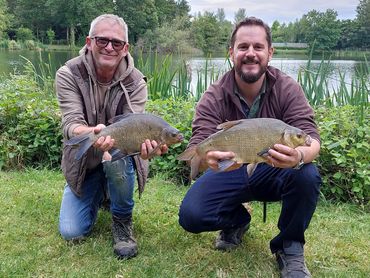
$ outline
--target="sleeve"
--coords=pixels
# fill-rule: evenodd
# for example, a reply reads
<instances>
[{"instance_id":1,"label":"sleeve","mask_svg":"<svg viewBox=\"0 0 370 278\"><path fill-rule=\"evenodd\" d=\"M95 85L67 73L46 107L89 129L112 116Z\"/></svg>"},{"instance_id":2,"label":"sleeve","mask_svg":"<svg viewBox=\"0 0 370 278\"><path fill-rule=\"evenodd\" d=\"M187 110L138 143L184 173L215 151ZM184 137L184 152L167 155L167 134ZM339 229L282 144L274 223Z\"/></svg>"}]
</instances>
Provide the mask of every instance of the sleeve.
<instances>
[{"instance_id":1,"label":"sleeve","mask_svg":"<svg viewBox=\"0 0 370 278\"><path fill-rule=\"evenodd\" d=\"M283 114L283 121L291 125L301 129L313 138L320 142L320 136L318 131L317 126L314 120L314 111L310 105L306 97L302 88L298 83L291 79L290 82L286 82L284 86L281 90L281 92L288 92L286 96L285 103L282 108Z\"/></svg>"},{"instance_id":2,"label":"sleeve","mask_svg":"<svg viewBox=\"0 0 370 278\"><path fill-rule=\"evenodd\" d=\"M218 131L217 128L218 125L224 122L221 111L223 103L215 98L215 94L209 89L203 95L197 105L194 118L192 125L192 136L189 142L188 147L198 144L212 134Z\"/></svg>"},{"instance_id":3,"label":"sleeve","mask_svg":"<svg viewBox=\"0 0 370 278\"><path fill-rule=\"evenodd\" d=\"M63 137L67 139L72 138L74 128L80 125L87 125L83 112L84 110L83 98L70 70L67 66L62 66L56 73L55 84L58 102L62 115L62 127Z\"/></svg>"}]
</instances>

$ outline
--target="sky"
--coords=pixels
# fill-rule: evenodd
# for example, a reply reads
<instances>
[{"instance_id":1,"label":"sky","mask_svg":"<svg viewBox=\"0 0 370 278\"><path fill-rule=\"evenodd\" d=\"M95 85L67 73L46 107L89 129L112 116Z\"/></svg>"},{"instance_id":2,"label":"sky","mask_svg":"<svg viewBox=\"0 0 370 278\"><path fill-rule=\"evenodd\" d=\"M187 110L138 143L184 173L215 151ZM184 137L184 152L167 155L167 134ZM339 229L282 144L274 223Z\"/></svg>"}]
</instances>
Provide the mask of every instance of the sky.
<instances>
[{"instance_id":1,"label":"sky","mask_svg":"<svg viewBox=\"0 0 370 278\"><path fill-rule=\"evenodd\" d=\"M345 19L353 19L357 16L356 9L359 3L359 0L272 0L268 1L260 0L187 0L191 8L191 15L195 15L199 12L203 13L206 11L217 13L217 8L222 8L224 9L227 20L234 22L234 13L240 8L245 8L247 16L254 16L260 18L271 26L271 25L276 19L281 23L289 23L301 18L305 14L314 9L320 12L324 12L328 9L334 9L338 14L337 18L342 20Z\"/></svg>"}]
</instances>

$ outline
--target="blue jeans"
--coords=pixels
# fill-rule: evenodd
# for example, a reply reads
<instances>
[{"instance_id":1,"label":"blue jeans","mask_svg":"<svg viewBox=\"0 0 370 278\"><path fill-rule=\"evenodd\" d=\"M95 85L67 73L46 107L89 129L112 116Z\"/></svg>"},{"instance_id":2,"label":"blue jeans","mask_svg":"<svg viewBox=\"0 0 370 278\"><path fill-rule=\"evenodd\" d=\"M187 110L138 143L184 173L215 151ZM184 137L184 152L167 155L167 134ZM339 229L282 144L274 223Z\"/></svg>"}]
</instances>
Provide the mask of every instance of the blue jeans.
<instances>
[{"instance_id":1,"label":"blue jeans","mask_svg":"<svg viewBox=\"0 0 370 278\"><path fill-rule=\"evenodd\" d=\"M96 220L97 216L98 210L104 198L105 192L107 187L110 200L110 210L113 215L123 218L131 215L134 205L133 195L135 179L132 157L128 157L112 162L106 160L103 164L87 174L83 183L83 193L81 197L76 196L71 190L68 184L65 187L61 205L59 223L59 230L63 238L67 240L83 238L90 233Z\"/></svg>"},{"instance_id":2,"label":"blue jeans","mask_svg":"<svg viewBox=\"0 0 370 278\"><path fill-rule=\"evenodd\" d=\"M305 243L304 233L309 224L316 207L321 181L317 168L311 163L304 165L300 170L275 168L261 162L257 167L253 175L249 178L246 172L246 165L236 170L225 172L216 172L209 169L194 183L185 196L179 210L179 223L186 230L193 233L199 233L205 231L215 231L241 227L251 221L251 216L241 203L252 201L282 201L282 208L278 224L280 232L270 243L270 248L273 253L282 248L283 240L291 240Z\"/></svg>"}]
</instances>

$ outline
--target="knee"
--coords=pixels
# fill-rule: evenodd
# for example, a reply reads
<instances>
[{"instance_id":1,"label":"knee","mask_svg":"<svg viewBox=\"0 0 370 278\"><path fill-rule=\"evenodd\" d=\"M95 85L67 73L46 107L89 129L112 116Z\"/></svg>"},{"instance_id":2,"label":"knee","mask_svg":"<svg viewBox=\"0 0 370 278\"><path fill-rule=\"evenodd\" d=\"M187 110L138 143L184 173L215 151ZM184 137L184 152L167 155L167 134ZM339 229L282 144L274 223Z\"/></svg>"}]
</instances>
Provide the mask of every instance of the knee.
<instances>
[{"instance_id":1,"label":"knee","mask_svg":"<svg viewBox=\"0 0 370 278\"><path fill-rule=\"evenodd\" d=\"M73 240L80 240L86 237L90 232L90 227L82 227L78 225L74 225L71 223L61 223L60 221L59 226L59 231L61 235L63 238L64 239L68 241Z\"/></svg>"},{"instance_id":2,"label":"knee","mask_svg":"<svg viewBox=\"0 0 370 278\"><path fill-rule=\"evenodd\" d=\"M319 172L315 165L311 163L310 163L308 164L307 164L299 170L293 170L297 172L295 172L295 181L293 185L297 191L298 190L302 195L307 196L318 196L319 194L320 187L322 182Z\"/></svg>"},{"instance_id":3,"label":"knee","mask_svg":"<svg viewBox=\"0 0 370 278\"><path fill-rule=\"evenodd\" d=\"M130 157L121 159L118 160L113 162L107 161L103 163L104 171L107 179L108 178L114 180L120 180L125 179L129 176L133 175L134 173L133 165Z\"/></svg>"},{"instance_id":4,"label":"knee","mask_svg":"<svg viewBox=\"0 0 370 278\"><path fill-rule=\"evenodd\" d=\"M182 228L187 231L193 233L199 233L203 231L204 230L200 228L205 225L201 222L203 222L201 219L201 214L199 213L199 209L194 205L187 203L183 202L180 207L179 212L179 223Z\"/></svg>"}]
</instances>

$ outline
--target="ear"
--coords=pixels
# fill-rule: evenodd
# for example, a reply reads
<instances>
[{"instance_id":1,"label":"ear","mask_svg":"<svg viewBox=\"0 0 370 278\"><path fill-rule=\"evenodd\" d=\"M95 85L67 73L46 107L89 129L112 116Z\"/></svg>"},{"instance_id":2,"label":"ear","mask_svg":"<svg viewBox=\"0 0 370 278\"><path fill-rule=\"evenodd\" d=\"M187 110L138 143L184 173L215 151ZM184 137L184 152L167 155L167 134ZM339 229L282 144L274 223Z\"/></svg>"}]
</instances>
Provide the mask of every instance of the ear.
<instances>
[{"instance_id":1,"label":"ear","mask_svg":"<svg viewBox=\"0 0 370 278\"><path fill-rule=\"evenodd\" d=\"M234 51L232 47L229 47L229 56L232 62L234 62Z\"/></svg>"},{"instance_id":2,"label":"ear","mask_svg":"<svg viewBox=\"0 0 370 278\"><path fill-rule=\"evenodd\" d=\"M124 47L123 52L124 50L124 52L126 56L129 51L129 48L130 46L128 42L127 42Z\"/></svg>"},{"instance_id":3,"label":"ear","mask_svg":"<svg viewBox=\"0 0 370 278\"><path fill-rule=\"evenodd\" d=\"M268 51L269 53L268 61L270 62L273 56L274 50L274 49L272 46L271 49L270 47Z\"/></svg>"},{"instance_id":4,"label":"ear","mask_svg":"<svg viewBox=\"0 0 370 278\"><path fill-rule=\"evenodd\" d=\"M86 46L88 50L91 50L91 46L92 40L89 36L87 36L85 42Z\"/></svg>"}]
</instances>

